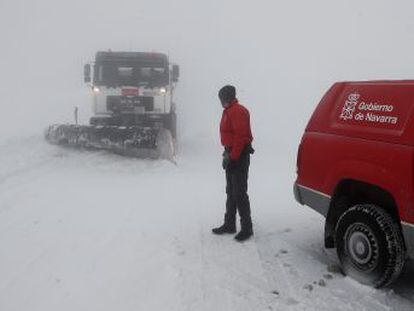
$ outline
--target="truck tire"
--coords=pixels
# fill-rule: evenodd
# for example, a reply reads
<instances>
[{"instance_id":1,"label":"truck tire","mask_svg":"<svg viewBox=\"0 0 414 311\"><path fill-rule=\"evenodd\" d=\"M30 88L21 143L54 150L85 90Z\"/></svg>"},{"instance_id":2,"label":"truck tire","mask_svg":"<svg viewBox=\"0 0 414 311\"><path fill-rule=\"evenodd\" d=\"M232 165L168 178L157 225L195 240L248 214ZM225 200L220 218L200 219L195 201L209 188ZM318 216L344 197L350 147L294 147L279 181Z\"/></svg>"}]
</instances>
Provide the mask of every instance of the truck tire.
<instances>
[{"instance_id":1,"label":"truck tire","mask_svg":"<svg viewBox=\"0 0 414 311\"><path fill-rule=\"evenodd\" d=\"M336 226L335 235L338 256L345 274L355 279L361 283L378 288L389 285L400 275L405 261L405 249L402 234L397 222L384 210L376 205L368 204L361 204L353 207L345 212L340 218Z\"/></svg>"}]
</instances>

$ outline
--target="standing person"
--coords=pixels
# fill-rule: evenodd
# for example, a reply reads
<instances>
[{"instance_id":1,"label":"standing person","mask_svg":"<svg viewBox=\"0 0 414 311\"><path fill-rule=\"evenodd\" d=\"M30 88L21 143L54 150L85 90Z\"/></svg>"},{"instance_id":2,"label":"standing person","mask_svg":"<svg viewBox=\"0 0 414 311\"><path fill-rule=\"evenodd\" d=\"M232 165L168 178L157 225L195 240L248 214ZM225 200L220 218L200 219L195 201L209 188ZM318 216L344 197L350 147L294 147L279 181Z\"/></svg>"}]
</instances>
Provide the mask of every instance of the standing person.
<instances>
[{"instance_id":1,"label":"standing person","mask_svg":"<svg viewBox=\"0 0 414 311\"><path fill-rule=\"evenodd\" d=\"M236 97L236 90L234 86L226 85L218 93L219 98L224 109L221 120L220 129L221 142L224 147L223 160L222 164L226 174L226 192L227 196L226 205L226 210L223 225L211 231L215 234L236 233L236 212L238 211L240 217L241 231L234 237L238 241L244 241L250 238L253 234L249 197L247 193L248 185L248 174L250 162L250 156L254 151L251 145L253 139L250 126L250 118L249 111L239 103Z\"/></svg>"}]
</instances>

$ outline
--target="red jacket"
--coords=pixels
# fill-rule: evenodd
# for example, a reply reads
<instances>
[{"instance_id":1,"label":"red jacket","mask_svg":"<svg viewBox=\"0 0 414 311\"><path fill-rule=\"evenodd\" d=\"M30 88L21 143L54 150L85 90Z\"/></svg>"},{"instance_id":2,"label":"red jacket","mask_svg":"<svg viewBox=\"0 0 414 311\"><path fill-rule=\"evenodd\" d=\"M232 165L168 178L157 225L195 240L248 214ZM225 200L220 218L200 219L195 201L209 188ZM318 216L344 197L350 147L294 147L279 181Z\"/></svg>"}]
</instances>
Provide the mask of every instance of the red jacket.
<instances>
[{"instance_id":1,"label":"red jacket","mask_svg":"<svg viewBox=\"0 0 414 311\"><path fill-rule=\"evenodd\" d=\"M231 148L230 158L235 161L238 160L244 148L253 141L250 124L250 118L249 111L243 106L235 99L228 107L224 109L221 120L220 124L220 128L221 142L223 146Z\"/></svg>"}]
</instances>

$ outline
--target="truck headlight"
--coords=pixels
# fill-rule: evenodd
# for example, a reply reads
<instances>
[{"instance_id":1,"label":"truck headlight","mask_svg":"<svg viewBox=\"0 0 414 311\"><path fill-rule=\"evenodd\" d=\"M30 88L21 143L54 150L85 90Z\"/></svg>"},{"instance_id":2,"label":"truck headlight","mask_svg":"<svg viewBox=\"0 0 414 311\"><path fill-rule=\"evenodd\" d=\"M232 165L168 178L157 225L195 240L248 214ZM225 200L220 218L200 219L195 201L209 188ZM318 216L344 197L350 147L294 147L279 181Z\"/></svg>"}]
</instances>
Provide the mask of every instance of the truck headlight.
<instances>
[{"instance_id":1,"label":"truck headlight","mask_svg":"<svg viewBox=\"0 0 414 311\"><path fill-rule=\"evenodd\" d=\"M92 89L94 93L99 93L100 91L101 90L97 87L95 85Z\"/></svg>"},{"instance_id":2,"label":"truck headlight","mask_svg":"<svg viewBox=\"0 0 414 311\"><path fill-rule=\"evenodd\" d=\"M163 87L159 89L160 94L164 95L165 94L167 93L167 89Z\"/></svg>"}]
</instances>

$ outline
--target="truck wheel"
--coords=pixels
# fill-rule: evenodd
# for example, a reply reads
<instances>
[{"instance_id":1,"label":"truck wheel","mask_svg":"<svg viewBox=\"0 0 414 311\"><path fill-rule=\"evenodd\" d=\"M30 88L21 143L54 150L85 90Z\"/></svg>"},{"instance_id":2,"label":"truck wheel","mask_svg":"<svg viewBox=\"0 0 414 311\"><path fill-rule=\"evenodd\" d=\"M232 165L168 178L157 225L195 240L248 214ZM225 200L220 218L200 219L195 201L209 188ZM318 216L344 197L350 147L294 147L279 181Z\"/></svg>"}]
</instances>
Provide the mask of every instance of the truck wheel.
<instances>
[{"instance_id":1,"label":"truck wheel","mask_svg":"<svg viewBox=\"0 0 414 311\"><path fill-rule=\"evenodd\" d=\"M338 256L345 274L355 279L361 283L379 288L391 284L399 275L403 267L405 259L405 250L401 231L398 225L385 210L377 206L369 204L361 204L353 207L345 212L340 218L336 226L335 235Z\"/></svg>"}]
</instances>

